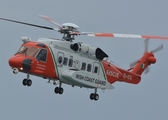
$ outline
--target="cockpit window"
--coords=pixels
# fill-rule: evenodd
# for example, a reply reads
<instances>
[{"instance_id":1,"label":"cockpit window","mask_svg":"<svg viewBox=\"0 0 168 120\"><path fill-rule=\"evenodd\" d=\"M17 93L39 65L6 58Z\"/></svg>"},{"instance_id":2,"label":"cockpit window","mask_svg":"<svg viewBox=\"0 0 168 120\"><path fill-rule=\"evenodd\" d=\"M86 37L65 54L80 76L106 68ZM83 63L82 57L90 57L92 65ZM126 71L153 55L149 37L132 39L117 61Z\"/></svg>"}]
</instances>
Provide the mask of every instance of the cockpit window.
<instances>
[{"instance_id":1,"label":"cockpit window","mask_svg":"<svg viewBox=\"0 0 168 120\"><path fill-rule=\"evenodd\" d=\"M45 49L41 49L37 56L36 57L37 60L41 61L46 62L47 54L47 50Z\"/></svg>"},{"instance_id":2,"label":"cockpit window","mask_svg":"<svg viewBox=\"0 0 168 120\"><path fill-rule=\"evenodd\" d=\"M25 55L35 57L35 56L39 50L39 49L34 47L30 47L25 51Z\"/></svg>"},{"instance_id":3,"label":"cockpit window","mask_svg":"<svg viewBox=\"0 0 168 120\"><path fill-rule=\"evenodd\" d=\"M21 46L17 53L15 54L25 54L27 56L35 57L35 56L39 50L40 49L35 47Z\"/></svg>"},{"instance_id":4,"label":"cockpit window","mask_svg":"<svg viewBox=\"0 0 168 120\"><path fill-rule=\"evenodd\" d=\"M21 46L17 52L16 54L21 54L26 51L27 47L25 46Z\"/></svg>"}]
</instances>

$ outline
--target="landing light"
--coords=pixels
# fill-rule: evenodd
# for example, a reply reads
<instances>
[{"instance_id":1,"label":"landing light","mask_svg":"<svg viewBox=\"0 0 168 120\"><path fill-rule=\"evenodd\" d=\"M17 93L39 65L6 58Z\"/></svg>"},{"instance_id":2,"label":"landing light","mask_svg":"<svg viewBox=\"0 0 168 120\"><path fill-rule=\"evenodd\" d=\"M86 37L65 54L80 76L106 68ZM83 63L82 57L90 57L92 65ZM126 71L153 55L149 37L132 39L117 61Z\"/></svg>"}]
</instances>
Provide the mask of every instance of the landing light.
<instances>
[{"instance_id":1,"label":"landing light","mask_svg":"<svg viewBox=\"0 0 168 120\"><path fill-rule=\"evenodd\" d=\"M21 66L20 70L24 70L23 69Z\"/></svg>"}]
</instances>

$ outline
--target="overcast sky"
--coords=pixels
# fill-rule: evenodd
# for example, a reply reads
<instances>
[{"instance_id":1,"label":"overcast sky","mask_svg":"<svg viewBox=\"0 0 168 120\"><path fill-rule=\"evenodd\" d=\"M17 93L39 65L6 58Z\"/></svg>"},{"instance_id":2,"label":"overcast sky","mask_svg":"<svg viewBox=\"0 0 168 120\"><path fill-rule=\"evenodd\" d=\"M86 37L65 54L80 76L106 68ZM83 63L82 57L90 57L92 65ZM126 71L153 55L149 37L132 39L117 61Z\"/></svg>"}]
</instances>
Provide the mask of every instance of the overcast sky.
<instances>
[{"instance_id":1,"label":"overcast sky","mask_svg":"<svg viewBox=\"0 0 168 120\"><path fill-rule=\"evenodd\" d=\"M151 40L149 46L149 51L164 43L164 49L161 51L156 53L157 63L150 66L150 71L148 74L142 75L142 81L137 85L133 85L126 83L115 82L113 85L116 89L107 91L97 90L100 97L98 101L91 101L88 96L94 91L89 89L69 86L63 84L64 92L62 95L55 94L54 91L55 85L46 83L47 81L38 77L30 76L34 84L30 87L26 87L22 85L22 80L26 78L26 74L20 73L16 75L12 73L12 71L8 64L8 60L19 48L22 43L20 39L23 36L27 36L34 40L42 37L51 38L61 38L60 34L56 32L17 24L4 21L0 21L0 51L1 57L0 62L0 119L5 120L53 120L57 119L68 120L117 120L168 120L168 77L168 41L160 40ZM99 32L126 33L149 35L153 35L168 36L168 0L100 0L70 0L42 0L0 0L0 17L12 19L52 27L57 27L52 24L38 17L38 15L45 15L50 17L60 24L67 22L72 22L78 25L80 31ZM93 46L98 46L110 56L108 60L121 67L128 70L130 62L131 62L141 57L144 51L144 39L101 38L96 38L84 36L78 36L75 41L84 42Z\"/></svg>"}]
</instances>

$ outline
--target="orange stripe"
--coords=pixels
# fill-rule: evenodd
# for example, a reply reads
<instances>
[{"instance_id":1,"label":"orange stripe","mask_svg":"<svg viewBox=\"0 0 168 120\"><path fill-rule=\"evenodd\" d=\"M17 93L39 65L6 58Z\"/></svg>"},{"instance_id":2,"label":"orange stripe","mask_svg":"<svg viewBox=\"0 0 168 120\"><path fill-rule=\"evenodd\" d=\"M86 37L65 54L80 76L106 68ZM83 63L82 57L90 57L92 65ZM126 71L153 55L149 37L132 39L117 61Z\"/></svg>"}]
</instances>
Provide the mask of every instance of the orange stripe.
<instances>
[{"instance_id":1,"label":"orange stripe","mask_svg":"<svg viewBox=\"0 0 168 120\"><path fill-rule=\"evenodd\" d=\"M158 36L148 36L142 35L142 38L150 38L157 39L161 39L168 40L168 37Z\"/></svg>"},{"instance_id":2,"label":"orange stripe","mask_svg":"<svg viewBox=\"0 0 168 120\"><path fill-rule=\"evenodd\" d=\"M97 36L95 37L114 37L114 35L110 33L98 33L93 35Z\"/></svg>"}]
</instances>

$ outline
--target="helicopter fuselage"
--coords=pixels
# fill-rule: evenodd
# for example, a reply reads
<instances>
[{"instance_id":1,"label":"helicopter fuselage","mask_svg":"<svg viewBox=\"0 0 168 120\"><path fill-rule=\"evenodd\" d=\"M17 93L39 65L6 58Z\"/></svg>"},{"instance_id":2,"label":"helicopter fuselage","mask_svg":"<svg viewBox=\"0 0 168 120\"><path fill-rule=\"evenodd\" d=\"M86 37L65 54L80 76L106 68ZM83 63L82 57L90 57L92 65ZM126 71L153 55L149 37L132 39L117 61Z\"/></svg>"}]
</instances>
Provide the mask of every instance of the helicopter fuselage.
<instances>
[{"instance_id":1,"label":"helicopter fuselage","mask_svg":"<svg viewBox=\"0 0 168 120\"><path fill-rule=\"evenodd\" d=\"M62 83L70 85L73 87L76 86L95 89L95 93L90 94L90 99L98 100L99 97L97 93L97 89L113 89L112 84L117 81L130 83L134 84L138 84L140 81L142 72L146 69L148 65L156 63L156 60L152 52L146 52L137 63L134 68L127 70L122 69L107 61L106 57L109 57L106 53L99 48L90 46L84 43L79 42L75 43L69 41L52 39L44 38L37 40L37 42L32 41L26 38L22 39L23 43L16 54L9 59L9 66L13 69L13 73L17 74L18 72L22 72L27 74L27 78L23 80L23 85L31 86L32 82L29 78L29 75L33 75L41 77L46 79L53 80L54 85L58 81L60 86L55 88L55 93L63 94L63 88L61 88Z\"/></svg>"},{"instance_id":2,"label":"helicopter fuselage","mask_svg":"<svg viewBox=\"0 0 168 120\"><path fill-rule=\"evenodd\" d=\"M9 59L9 63L11 67L11 68L16 69L21 72L38 76L52 80L59 80L60 82L68 84L73 86L77 86L91 88L95 88L97 87L103 89L112 89L113 87L108 81L106 73L115 81L120 78L121 78L121 73L114 67L110 68L106 70L108 72L105 72L105 69L101 60L96 59L94 55L85 54L80 52L75 52L69 47L73 44L72 42L49 39L44 38L46 39L39 39L38 42L30 41L28 41L23 44L15 55Z\"/></svg>"}]
</instances>

